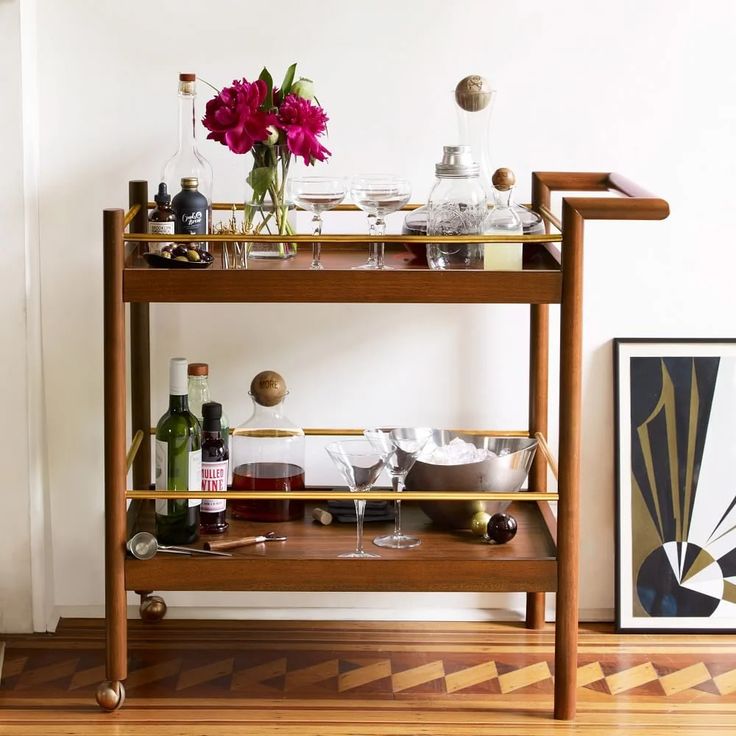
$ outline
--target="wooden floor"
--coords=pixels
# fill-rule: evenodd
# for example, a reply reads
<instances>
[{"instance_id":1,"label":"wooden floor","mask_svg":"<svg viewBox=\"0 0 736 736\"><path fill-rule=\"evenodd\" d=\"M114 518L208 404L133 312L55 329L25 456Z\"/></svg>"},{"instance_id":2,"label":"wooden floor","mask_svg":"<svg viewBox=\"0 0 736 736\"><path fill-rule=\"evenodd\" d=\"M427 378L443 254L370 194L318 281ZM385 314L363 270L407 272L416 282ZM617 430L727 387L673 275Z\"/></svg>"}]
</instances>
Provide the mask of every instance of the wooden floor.
<instances>
[{"instance_id":1,"label":"wooden floor","mask_svg":"<svg viewBox=\"0 0 736 736\"><path fill-rule=\"evenodd\" d=\"M535 633L514 625L438 623L189 622L167 621L156 624L131 623L129 672L126 705L113 715L100 712L93 700L96 686L104 677L104 639L101 621L65 620L54 635L6 637L0 688L0 735L25 734L180 736L261 734L292 735L395 735L561 734L730 735L736 734L736 636L617 636L606 626L586 626L581 630L579 672L579 712L576 724L552 721L553 629Z\"/></svg>"}]
</instances>

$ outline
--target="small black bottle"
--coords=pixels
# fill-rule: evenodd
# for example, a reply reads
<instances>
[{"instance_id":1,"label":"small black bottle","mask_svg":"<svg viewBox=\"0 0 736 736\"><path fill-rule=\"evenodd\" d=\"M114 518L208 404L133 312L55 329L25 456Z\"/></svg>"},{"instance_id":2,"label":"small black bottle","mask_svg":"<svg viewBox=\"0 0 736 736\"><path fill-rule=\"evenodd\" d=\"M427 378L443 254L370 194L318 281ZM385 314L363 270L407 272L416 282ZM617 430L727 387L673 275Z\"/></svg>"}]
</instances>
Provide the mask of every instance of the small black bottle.
<instances>
[{"instance_id":1,"label":"small black bottle","mask_svg":"<svg viewBox=\"0 0 736 736\"><path fill-rule=\"evenodd\" d=\"M223 438L221 428L222 406L216 402L207 402L202 405L202 491L223 492L227 491L229 463L229 456L227 439ZM200 532L207 534L223 533L229 527L226 518L226 501L222 499L203 499L200 510Z\"/></svg>"},{"instance_id":2,"label":"small black bottle","mask_svg":"<svg viewBox=\"0 0 736 736\"><path fill-rule=\"evenodd\" d=\"M181 179L182 190L173 198L172 205L176 218L175 223L175 233L180 234L206 234L208 230L208 200L198 189L199 182L197 177L185 177Z\"/></svg>"}]
</instances>

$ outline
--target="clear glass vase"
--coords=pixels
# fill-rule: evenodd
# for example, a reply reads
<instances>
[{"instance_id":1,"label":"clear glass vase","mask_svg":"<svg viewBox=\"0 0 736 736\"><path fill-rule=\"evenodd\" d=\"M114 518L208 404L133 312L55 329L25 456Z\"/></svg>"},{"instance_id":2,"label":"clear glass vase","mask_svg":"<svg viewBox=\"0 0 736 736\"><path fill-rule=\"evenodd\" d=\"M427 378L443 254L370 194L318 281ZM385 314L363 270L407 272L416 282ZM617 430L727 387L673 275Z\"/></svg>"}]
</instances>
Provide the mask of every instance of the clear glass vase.
<instances>
[{"instance_id":1,"label":"clear glass vase","mask_svg":"<svg viewBox=\"0 0 736 736\"><path fill-rule=\"evenodd\" d=\"M256 144L253 148L253 166L246 180L244 211L245 232L251 234L274 235L286 236L283 241L267 242L248 241L246 245L247 257L253 259L287 259L296 256L296 244L287 240L288 236L295 233L296 206L287 198L287 184L291 155L286 146L269 146L265 144Z\"/></svg>"}]
</instances>

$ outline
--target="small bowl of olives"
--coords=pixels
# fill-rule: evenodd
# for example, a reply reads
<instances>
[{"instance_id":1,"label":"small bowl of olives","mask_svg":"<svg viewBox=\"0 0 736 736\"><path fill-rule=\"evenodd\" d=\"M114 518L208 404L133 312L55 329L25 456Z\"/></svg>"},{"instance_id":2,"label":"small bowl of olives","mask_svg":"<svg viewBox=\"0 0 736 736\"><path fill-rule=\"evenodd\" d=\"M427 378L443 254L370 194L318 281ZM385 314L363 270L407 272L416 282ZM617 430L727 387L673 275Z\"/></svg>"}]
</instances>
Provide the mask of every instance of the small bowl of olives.
<instances>
[{"instance_id":1,"label":"small bowl of olives","mask_svg":"<svg viewBox=\"0 0 736 736\"><path fill-rule=\"evenodd\" d=\"M149 252L142 255L149 265L156 268L172 268L201 269L209 267L214 261L214 256L193 243L174 243L163 246L158 253Z\"/></svg>"}]
</instances>

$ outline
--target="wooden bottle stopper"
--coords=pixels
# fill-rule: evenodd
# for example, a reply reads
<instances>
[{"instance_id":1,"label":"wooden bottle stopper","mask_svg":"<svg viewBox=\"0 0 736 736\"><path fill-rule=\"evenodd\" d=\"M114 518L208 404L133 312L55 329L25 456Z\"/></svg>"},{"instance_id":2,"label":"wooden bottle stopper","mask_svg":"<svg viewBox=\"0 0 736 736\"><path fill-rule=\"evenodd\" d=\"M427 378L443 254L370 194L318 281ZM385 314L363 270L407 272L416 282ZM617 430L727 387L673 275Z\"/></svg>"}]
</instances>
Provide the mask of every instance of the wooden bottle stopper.
<instances>
[{"instance_id":1,"label":"wooden bottle stopper","mask_svg":"<svg viewBox=\"0 0 736 736\"><path fill-rule=\"evenodd\" d=\"M512 170L502 167L495 171L492 177L493 186L500 191L507 191L515 185L515 176Z\"/></svg>"},{"instance_id":2,"label":"wooden bottle stopper","mask_svg":"<svg viewBox=\"0 0 736 736\"><path fill-rule=\"evenodd\" d=\"M469 75L461 80L457 85L455 91L455 99L460 108L466 111L475 112L485 109L489 105L492 95L492 90L488 81L483 77L479 75Z\"/></svg>"},{"instance_id":3,"label":"wooden bottle stopper","mask_svg":"<svg viewBox=\"0 0 736 736\"><path fill-rule=\"evenodd\" d=\"M329 511L316 507L312 511L312 518L316 521L323 525L327 525L331 524L333 520L333 516Z\"/></svg>"},{"instance_id":4,"label":"wooden bottle stopper","mask_svg":"<svg viewBox=\"0 0 736 736\"><path fill-rule=\"evenodd\" d=\"M274 406L280 403L288 393L285 381L282 376L274 371L267 370L256 375L251 382L250 391L251 395L258 404L268 407Z\"/></svg>"}]
</instances>

